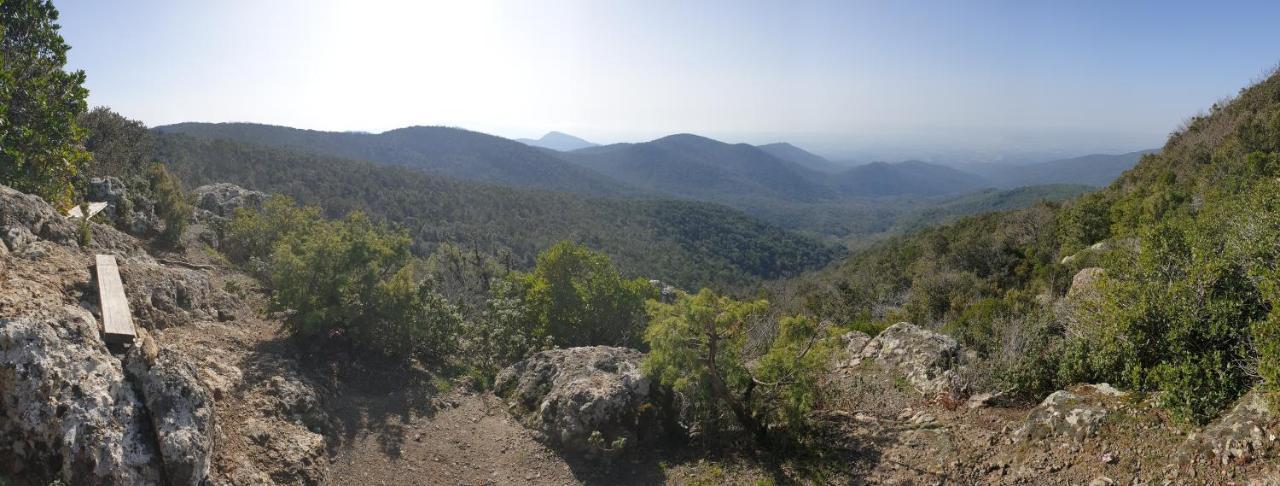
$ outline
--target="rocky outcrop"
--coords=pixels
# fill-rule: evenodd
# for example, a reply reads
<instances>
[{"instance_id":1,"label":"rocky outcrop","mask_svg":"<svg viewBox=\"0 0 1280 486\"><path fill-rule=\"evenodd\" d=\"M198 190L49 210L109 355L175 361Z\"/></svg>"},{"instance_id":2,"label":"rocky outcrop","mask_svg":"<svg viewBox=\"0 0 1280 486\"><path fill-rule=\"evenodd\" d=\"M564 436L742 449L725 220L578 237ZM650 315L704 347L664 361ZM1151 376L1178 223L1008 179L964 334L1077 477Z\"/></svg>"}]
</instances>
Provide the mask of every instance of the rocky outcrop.
<instances>
[{"instance_id":1,"label":"rocky outcrop","mask_svg":"<svg viewBox=\"0 0 1280 486\"><path fill-rule=\"evenodd\" d=\"M235 209L244 208L256 209L261 207L267 198L265 193L257 191L248 190L236 185L228 183L219 183L197 187L194 191L198 209L209 212L204 217L211 215L221 218L230 218L234 213Z\"/></svg>"},{"instance_id":2,"label":"rocky outcrop","mask_svg":"<svg viewBox=\"0 0 1280 486\"><path fill-rule=\"evenodd\" d=\"M197 270L142 263L121 265L121 276L126 285L126 293L131 307L139 324L152 329L162 329L201 320L225 320L231 317L227 310L235 307L232 296L213 286L207 273Z\"/></svg>"},{"instance_id":3,"label":"rocky outcrop","mask_svg":"<svg viewBox=\"0 0 1280 486\"><path fill-rule=\"evenodd\" d=\"M5 245L9 253L22 253L34 242L38 239L48 240L61 245L76 246L78 238L78 229L42 199L37 196L25 194L0 184L0 243Z\"/></svg>"},{"instance_id":4,"label":"rocky outcrop","mask_svg":"<svg viewBox=\"0 0 1280 486\"><path fill-rule=\"evenodd\" d=\"M161 480L159 456L154 447L144 405L137 397L126 378L118 360L112 356L98 337L96 320L84 309L69 306L64 309L46 309L43 315L0 319L0 425L0 457L12 462L0 467L28 478L58 479L75 484L156 484Z\"/></svg>"},{"instance_id":5,"label":"rocky outcrop","mask_svg":"<svg viewBox=\"0 0 1280 486\"><path fill-rule=\"evenodd\" d=\"M1027 442L1058 437L1066 437L1078 441L1096 435L1101 425L1112 408L1110 400L1124 394L1106 384L1077 386L1074 391L1060 390L1051 394L1029 412L1027 419L1013 434L1014 442Z\"/></svg>"},{"instance_id":6,"label":"rocky outcrop","mask_svg":"<svg viewBox=\"0 0 1280 486\"><path fill-rule=\"evenodd\" d=\"M861 362L862 358L862 351L872 339L868 334L858 331L851 331L841 336L841 342L843 345L844 353L833 353L836 360L835 365L838 368L854 366Z\"/></svg>"},{"instance_id":7,"label":"rocky outcrop","mask_svg":"<svg viewBox=\"0 0 1280 486\"><path fill-rule=\"evenodd\" d=\"M215 431L214 426L215 409L211 393L198 381L196 369L181 355L170 350L156 350L153 342L147 337L130 353L127 369L147 408L163 462L166 481L173 485L201 485L208 479L213 456Z\"/></svg>"},{"instance_id":8,"label":"rocky outcrop","mask_svg":"<svg viewBox=\"0 0 1280 486\"><path fill-rule=\"evenodd\" d=\"M1095 299L1099 297L1100 291L1100 281L1105 277L1106 273L1104 269L1099 267L1089 267L1080 270L1072 279L1072 283L1067 293L1068 299Z\"/></svg>"},{"instance_id":9,"label":"rocky outcrop","mask_svg":"<svg viewBox=\"0 0 1280 486\"><path fill-rule=\"evenodd\" d=\"M1212 453L1224 465L1234 461L1245 461L1274 458L1279 448L1280 418L1272 410L1263 393L1255 389L1244 396L1230 412L1223 415L1199 432L1190 436L1182 447L1183 455L1200 452Z\"/></svg>"},{"instance_id":10,"label":"rocky outcrop","mask_svg":"<svg viewBox=\"0 0 1280 486\"><path fill-rule=\"evenodd\" d=\"M926 394L934 394L954 392L963 387L959 376L969 360L963 347L954 338L921 328L903 321L888 328L866 343L861 352L862 357L876 360L878 364L901 374L919 391Z\"/></svg>"},{"instance_id":11,"label":"rocky outcrop","mask_svg":"<svg viewBox=\"0 0 1280 486\"><path fill-rule=\"evenodd\" d=\"M660 436L663 430L660 410L668 409L660 403L658 386L640 372L641 353L631 349L600 346L550 350L538 353L503 370L495 381L495 392L507 401L513 413L538 434L540 439L563 450L584 453L591 457L607 456L635 446L643 441Z\"/></svg>"},{"instance_id":12,"label":"rocky outcrop","mask_svg":"<svg viewBox=\"0 0 1280 486\"><path fill-rule=\"evenodd\" d=\"M107 206L103 211L104 217L131 235L140 236L151 236L164 230L164 222L155 212L154 202L147 198L137 194L129 194L126 185L115 177L92 178L87 188L87 196L90 201L106 202Z\"/></svg>"}]
</instances>

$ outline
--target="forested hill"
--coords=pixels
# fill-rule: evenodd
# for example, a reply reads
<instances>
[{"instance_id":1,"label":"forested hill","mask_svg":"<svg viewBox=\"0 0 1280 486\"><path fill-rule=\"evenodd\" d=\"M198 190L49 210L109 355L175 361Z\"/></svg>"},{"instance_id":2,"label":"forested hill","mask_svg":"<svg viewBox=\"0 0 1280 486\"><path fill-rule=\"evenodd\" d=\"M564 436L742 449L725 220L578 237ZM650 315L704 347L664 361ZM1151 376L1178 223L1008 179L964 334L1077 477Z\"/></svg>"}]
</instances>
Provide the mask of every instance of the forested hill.
<instances>
[{"instance_id":1,"label":"forested hill","mask_svg":"<svg viewBox=\"0 0 1280 486\"><path fill-rule=\"evenodd\" d=\"M314 154L403 166L428 172L464 179L593 195L632 195L636 192L613 180L559 159L551 153L511 140L486 134L448 127L408 127L377 134L349 132L327 132L249 123L182 123L154 128L162 133L182 133L206 139L223 139Z\"/></svg>"},{"instance_id":2,"label":"forested hill","mask_svg":"<svg viewBox=\"0 0 1280 486\"><path fill-rule=\"evenodd\" d=\"M978 352L991 371L992 389L1010 389L1031 400L1069 384L1107 382L1133 390L1161 392L1159 401L1181 419L1205 422L1255 385L1270 393L1280 391L1280 256L1280 110L1280 73L1244 90L1232 101L1214 105L1209 114L1192 118L1158 153L1150 154L1106 188L1062 204L1040 204L1028 209L966 218L954 224L888 240L815 277L800 279L791 289L793 302L822 317L869 326L904 320L944 330Z\"/></svg>"},{"instance_id":3,"label":"forested hill","mask_svg":"<svg viewBox=\"0 0 1280 486\"><path fill-rule=\"evenodd\" d=\"M707 285L719 287L750 286L759 280L787 276L824 265L834 257L836 250L722 206L690 202L591 198L562 193L505 187L450 179L401 168L235 142L162 132L157 138L158 155L189 187L216 182L231 182L262 191L285 194L303 203L322 206L329 216L340 216L351 210L360 210L407 227L422 252L441 242L453 242L497 254L508 250L520 266L531 265L536 253L563 239L578 241L609 254L628 275L656 278L689 288Z\"/></svg>"},{"instance_id":4,"label":"forested hill","mask_svg":"<svg viewBox=\"0 0 1280 486\"><path fill-rule=\"evenodd\" d=\"M904 196L924 196L958 194L975 191L989 187L989 183L981 177L950 167L918 161L906 161L897 163L889 163L879 162L857 166L831 176L830 182L840 193L865 197Z\"/></svg>"},{"instance_id":5,"label":"forested hill","mask_svg":"<svg viewBox=\"0 0 1280 486\"><path fill-rule=\"evenodd\" d=\"M716 201L765 200L810 202L835 198L837 194L823 183L819 174L794 163L780 159L754 146L746 144L730 144L691 134L678 134L643 143L626 143L587 148L565 153L564 158L633 186L673 196Z\"/></svg>"},{"instance_id":6,"label":"forested hill","mask_svg":"<svg viewBox=\"0 0 1280 486\"><path fill-rule=\"evenodd\" d=\"M1142 156L1156 151L1152 149L1121 154L1094 154L1078 157L1017 166L995 165L974 166L971 170L987 179L993 186L1009 188L1040 184L1080 184L1101 187L1109 185L1123 173L1138 163Z\"/></svg>"}]
</instances>

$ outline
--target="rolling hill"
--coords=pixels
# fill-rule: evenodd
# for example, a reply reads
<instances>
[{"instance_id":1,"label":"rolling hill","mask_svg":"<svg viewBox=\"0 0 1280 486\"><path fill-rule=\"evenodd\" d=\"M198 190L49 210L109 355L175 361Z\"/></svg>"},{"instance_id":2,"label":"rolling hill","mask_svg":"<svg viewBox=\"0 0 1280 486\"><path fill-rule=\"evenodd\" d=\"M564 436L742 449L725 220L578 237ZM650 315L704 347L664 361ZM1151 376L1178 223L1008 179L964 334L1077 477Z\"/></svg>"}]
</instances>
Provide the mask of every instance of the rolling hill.
<instances>
[{"instance_id":1,"label":"rolling hill","mask_svg":"<svg viewBox=\"0 0 1280 486\"><path fill-rule=\"evenodd\" d=\"M217 182L231 182L248 188L287 195L304 204L321 206L331 218L356 209L407 228L419 252L428 253L439 243L454 242L495 254L509 254L517 267L530 266L538 252L563 239L574 240L609 254L624 272L692 288L705 285L739 287L820 267L836 256L837 250L723 206L697 202L642 199L609 199L456 180L403 168L225 140L200 138L183 134L160 133L156 153L190 187Z\"/></svg>"},{"instance_id":2,"label":"rolling hill","mask_svg":"<svg viewBox=\"0 0 1280 486\"><path fill-rule=\"evenodd\" d=\"M971 169L998 187L1010 188L1023 186L1049 184L1079 184L1097 187L1103 187L1115 180L1125 171L1135 166L1144 155L1159 152L1153 149L1120 154L1095 154L1072 158L1015 166L993 165L978 166Z\"/></svg>"},{"instance_id":3,"label":"rolling hill","mask_svg":"<svg viewBox=\"0 0 1280 486\"><path fill-rule=\"evenodd\" d=\"M907 161L896 163L877 162L854 167L834 175L831 179L831 184L843 195L862 197L913 196L928 196L958 194L980 190L990 185L986 180L976 175L946 166L916 161Z\"/></svg>"},{"instance_id":4,"label":"rolling hill","mask_svg":"<svg viewBox=\"0 0 1280 486\"><path fill-rule=\"evenodd\" d=\"M520 138L515 140L527 145L559 151L570 151L599 145L571 135L556 131L551 131L537 139Z\"/></svg>"},{"instance_id":5,"label":"rolling hill","mask_svg":"<svg viewBox=\"0 0 1280 486\"><path fill-rule=\"evenodd\" d=\"M559 159L551 153L508 139L462 129L443 127L407 127L377 134L346 132L327 132L249 123L183 123L154 128L160 133L180 133L207 139L224 139L306 153L396 165L455 178L592 195L616 195L636 192L613 180Z\"/></svg>"},{"instance_id":6,"label":"rolling hill","mask_svg":"<svg viewBox=\"0 0 1280 486\"><path fill-rule=\"evenodd\" d=\"M788 143L781 142L756 146L760 149L782 160L794 163L814 171L825 173L836 173L848 169L848 166L841 165Z\"/></svg>"}]
</instances>

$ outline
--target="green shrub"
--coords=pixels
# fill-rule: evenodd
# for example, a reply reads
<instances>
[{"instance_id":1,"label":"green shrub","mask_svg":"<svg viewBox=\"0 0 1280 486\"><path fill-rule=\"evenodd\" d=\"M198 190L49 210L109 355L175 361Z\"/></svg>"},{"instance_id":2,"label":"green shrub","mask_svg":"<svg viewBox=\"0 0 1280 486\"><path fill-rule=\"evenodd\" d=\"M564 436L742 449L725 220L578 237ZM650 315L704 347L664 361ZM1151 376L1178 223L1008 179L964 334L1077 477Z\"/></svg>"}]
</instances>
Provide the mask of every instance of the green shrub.
<instances>
[{"instance_id":1,"label":"green shrub","mask_svg":"<svg viewBox=\"0 0 1280 486\"><path fill-rule=\"evenodd\" d=\"M606 345L640 347L645 324L645 300L657 296L657 290L645 279L625 279L617 271L607 256L593 252L584 246L568 242L559 242L538 256L536 265L531 273L514 275L525 289L524 302L528 318L533 320L534 337L548 339L556 346L565 347L594 345Z\"/></svg>"},{"instance_id":2,"label":"green shrub","mask_svg":"<svg viewBox=\"0 0 1280 486\"><path fill-rule=\"evenodd\" d=\"M759 353L752 353L749 336L754 323L766 316L767 301L737 301L705 289L695 295L682 295L671 305L651 300L648 305L651 322L645 333L645 340L651 348L643 364L646 373L685 397L690 415L705 433L714 433L733 424L724 422L728 417L761 442L765 441L774 427L783 426L794 432L803 429L807 414L816 407L820 396L818 378L827 360L830 342L811 319L790 316L781 320L774 336Z\"/></svg>"},{"instance_id":3,"label":"green shrub","mask_svg":"<svg viewBox=\"0 0 1280 486\"><path fill-rule=\"evenodd\" d=\"M154 164L148 173L149 189L150 194L155 203L156 214L165 222L165 228L158 237L161 243L171 245L176 245L180 243L181 237L186 228L191 217L193 209L185 194L182 190L180 182L162 164Z\"/></svg>"}]
</instances>

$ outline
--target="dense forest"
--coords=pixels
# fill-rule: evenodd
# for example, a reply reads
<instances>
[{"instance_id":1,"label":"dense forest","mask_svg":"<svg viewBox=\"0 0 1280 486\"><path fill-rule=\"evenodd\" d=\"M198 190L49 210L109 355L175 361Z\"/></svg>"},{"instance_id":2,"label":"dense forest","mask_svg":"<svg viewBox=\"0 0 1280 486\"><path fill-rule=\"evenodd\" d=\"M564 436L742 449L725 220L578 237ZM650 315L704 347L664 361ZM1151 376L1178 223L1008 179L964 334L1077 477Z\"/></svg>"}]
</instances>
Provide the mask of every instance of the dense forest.
<instances>
[{"instance_id":1,"label":"dense forest","mask_svg":"<svg viewBox=\"0 0 1280 486\"><path fill-rule=\"evenodd\" d=\"M178 134L157 135L157 156L190 187L217 182L230 182L254 189L290 196L303 204L321 206L329 217L340 217L355 209L406 228L413 237L419 253L429 254L441 243L452 242L509 260L512 267L527 268L537 253L562 239L575 240L609 254L626 273L689 287L716 284L731 288L748 287L759 280L788 276L821 266L839 254L837 249L759 221L731 209L710 204L667 200L590 198L561 193L496 186L450 179L402 168L263 147L223 140L210 140Z\"/></svg>"}]
</instances>

